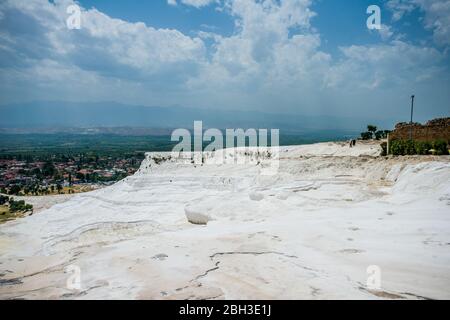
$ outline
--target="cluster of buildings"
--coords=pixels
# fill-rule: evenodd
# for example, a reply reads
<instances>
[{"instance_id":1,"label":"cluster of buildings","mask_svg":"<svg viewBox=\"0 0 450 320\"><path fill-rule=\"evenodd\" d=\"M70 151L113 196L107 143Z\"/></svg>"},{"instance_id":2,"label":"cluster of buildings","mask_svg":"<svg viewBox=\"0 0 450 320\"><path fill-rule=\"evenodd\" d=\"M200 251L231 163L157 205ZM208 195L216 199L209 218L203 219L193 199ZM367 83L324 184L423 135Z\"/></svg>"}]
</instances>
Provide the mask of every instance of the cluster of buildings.
<instances>
[{"instance_id":1,"label":"cluster of buildings","mask_svg":"<svg viewBox=\"0 0 450 320\"><path fill-rule=\"evenodd\" d=\"M25 174L27 165L25 161L10 160L0 159L0 188L5 188L12 184L28 184L33 182L33 178Z\"/></svg>"},{"instance_id":2,"label":"cluster of buildings","mask_svg":"<svg viewBox=\"0 0 450 320\"><path fill-rule=\"evenodd\" d=\"M133 157L126 159L100 158L97 157L95 161L82 161L70 159L47 161L36 161L12 159L0 159L0 192L14 194L31 194L61 192L63 188L80 185L99 184L109 184L122 179L136 172L141 160Z\"/></svg>"}]
</instances>

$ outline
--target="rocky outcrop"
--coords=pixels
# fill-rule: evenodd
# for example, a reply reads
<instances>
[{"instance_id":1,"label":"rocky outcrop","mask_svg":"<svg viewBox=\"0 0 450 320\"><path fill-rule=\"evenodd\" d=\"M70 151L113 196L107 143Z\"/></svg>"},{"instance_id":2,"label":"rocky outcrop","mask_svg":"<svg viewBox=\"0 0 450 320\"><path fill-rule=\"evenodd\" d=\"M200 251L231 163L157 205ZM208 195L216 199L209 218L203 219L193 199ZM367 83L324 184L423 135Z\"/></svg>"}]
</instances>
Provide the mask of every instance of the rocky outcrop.
<instances>
[{"instance_id":1,"label":"rocky outcrop","mask_svg":"<svg viewBox=\"0 0 450 320\"><path fill-rule=\"evenodd\" d=\"M401 123L397 124L394 131L390 135L390 140L405 140L410 139L411 131L412 129L412 139L420 141L425 141L444 140L450 143L450 117L445 118L441 118L428 121L425 125L418 123L408 124L410 123Z\"/></svg>"}]
</instances>

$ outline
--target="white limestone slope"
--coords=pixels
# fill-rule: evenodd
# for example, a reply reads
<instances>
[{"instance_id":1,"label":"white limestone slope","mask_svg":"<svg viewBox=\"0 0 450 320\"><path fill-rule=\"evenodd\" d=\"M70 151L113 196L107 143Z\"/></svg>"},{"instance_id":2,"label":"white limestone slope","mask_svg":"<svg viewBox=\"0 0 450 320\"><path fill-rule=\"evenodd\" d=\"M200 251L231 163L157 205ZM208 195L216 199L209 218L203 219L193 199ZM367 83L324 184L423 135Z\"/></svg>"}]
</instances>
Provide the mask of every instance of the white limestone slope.
<instances>
[{"instance_id":1,"label":"white limestone slope","mask_svg":"<svg viewBox=\"0 0 450 320\"><path fill-rule=\"evenodd\" d=\"M273 299L450 299L450 157L418 157L378 158L379 148L373 144L360 144L351 149L345 144L327 143L282 148L278 174L271 176L262 175L264 160L239 165L225 164L183 164L165 154L148 154L138 173L108 188L77 196L38 214L0 226L0 298L91 299ZM367 268L374 265L381 269L381 287L378 291L367 287ZM66 286L71 274L64 272L67 266L80 267L81 290L72 290ZM244 158L249 154L241 150L239 154Z\"/></svg>"}]
</instances>

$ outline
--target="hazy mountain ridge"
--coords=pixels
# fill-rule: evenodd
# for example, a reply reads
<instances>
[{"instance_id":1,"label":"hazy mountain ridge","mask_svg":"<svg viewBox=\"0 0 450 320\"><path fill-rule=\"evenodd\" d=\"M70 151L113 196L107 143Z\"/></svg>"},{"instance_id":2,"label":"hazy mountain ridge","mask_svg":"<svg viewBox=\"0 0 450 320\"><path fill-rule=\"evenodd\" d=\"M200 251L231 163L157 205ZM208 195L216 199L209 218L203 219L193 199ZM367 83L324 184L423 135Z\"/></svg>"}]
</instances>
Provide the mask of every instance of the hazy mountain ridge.
<instances>
[{"instance_id":1,"label":"hazy mountain ridge","mask_svg":"<svg viewBox=\"0 0 450 320\"><path fill-rule=\"evenodd\" d=\"M124 128L128 127L139 128L148 128L167 129L160 131L167 133L168 129L179 128L192 128L194 120L202 120L205 128L278 128L288 133L302 133L325 130L336 130L352 132L358 132L366 123L365 119L340 118L328 116L304 116L280 114L272 114L248 111L231 111L213 110L179 107L157 107L137 106L121 104L111 102L91 103L54 102L32 102L26 103L4 105L0 106L0 127L9 132L13 128L25 128L29 130L39 128L49 128L67 131L67 128L96 128L100 131L109 131L105 128L117 127Z\"/></svg>"}]
</instances>

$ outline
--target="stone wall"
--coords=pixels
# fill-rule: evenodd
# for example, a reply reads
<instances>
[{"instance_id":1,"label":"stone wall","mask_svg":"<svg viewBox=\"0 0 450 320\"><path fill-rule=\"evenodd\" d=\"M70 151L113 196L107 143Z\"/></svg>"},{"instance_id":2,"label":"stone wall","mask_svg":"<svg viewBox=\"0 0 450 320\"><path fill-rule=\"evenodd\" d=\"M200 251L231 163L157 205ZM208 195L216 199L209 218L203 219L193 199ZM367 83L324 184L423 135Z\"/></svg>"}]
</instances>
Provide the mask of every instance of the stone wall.
<instances>
[{"instance_id":1,"label":"stone wall","mask_svg":"<svg viewBox=\"0 0 450 320\"><path fill-rule=\"evenodd\" d=\"M419 141L425 141L444 140L450 143L450 117L446 118L435 119L430 121L423 125L419 123L414 123L411 125L408 123L401 123L397 124L394 131L390 135L389 140L408 140L410 137L410 129L412 126L413 139Z\"/></svg>"}]
</instances>

